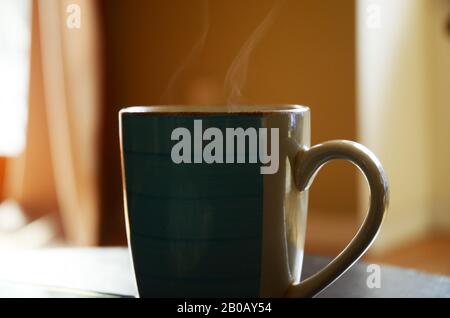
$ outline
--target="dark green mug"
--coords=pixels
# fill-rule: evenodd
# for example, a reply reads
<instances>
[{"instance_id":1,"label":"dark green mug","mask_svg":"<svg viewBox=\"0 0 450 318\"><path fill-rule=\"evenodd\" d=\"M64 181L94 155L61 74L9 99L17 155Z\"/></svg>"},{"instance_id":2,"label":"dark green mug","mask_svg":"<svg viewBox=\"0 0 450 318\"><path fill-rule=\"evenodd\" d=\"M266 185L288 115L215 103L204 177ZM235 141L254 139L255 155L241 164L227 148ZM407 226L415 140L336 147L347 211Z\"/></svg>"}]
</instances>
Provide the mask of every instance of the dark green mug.
<instances>
[{"instance_id":1,"label":"dark green mug","mask_svg":"<svg viewBox=\"0 0 450 318\"><path fill-rule=\"evenodd\" d=\"M367 148L352 141L336 140L310 147L310 111L306 106L277 106L208 107L166 106L132 107L121 110L119 114L123 180L128 239L139 295L143 297L296 297L313 296L325 288L347 270L369 247L379 231L388 203L388 186L381 164ZM371 190L370 208L363 225L344 251L322 270L304 281L300 281L305 237L309 186L321 166L333 159L343 159L354 163L365 175Z\"/></svg>"}]
</instances>

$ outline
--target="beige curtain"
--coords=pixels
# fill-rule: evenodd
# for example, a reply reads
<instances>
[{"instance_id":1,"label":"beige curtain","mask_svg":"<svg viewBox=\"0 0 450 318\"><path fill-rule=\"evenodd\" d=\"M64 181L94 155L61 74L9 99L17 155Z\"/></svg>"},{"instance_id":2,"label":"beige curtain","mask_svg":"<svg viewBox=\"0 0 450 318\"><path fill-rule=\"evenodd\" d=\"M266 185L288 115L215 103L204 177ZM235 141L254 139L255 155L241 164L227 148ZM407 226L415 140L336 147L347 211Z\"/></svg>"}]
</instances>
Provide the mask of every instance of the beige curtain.
<instances>
[{"instance_id":1,"label":"beige curtain","mask_svg":"<svg viewBox=\"0 0 450 318\"><path fill-rule=\"evenodd\" d=\"M39 6L42 47L42 58L44 85L48 119L50 148L54 171L57 195L65 232L69 241L81 245L90 245L98 243L98 224L99 216L97 160L98 156L98 122L100 102L100 77L98 35L96 21L96 2L91 0L66 1L56 0L40 0ZM67 24L74 23L68 20L80 18L81 24L72 28ZM76 5L75 10L68 12L69 5Z\"/></svg>"},{"instance_id":2,"label":"beige curtain","mask_svg":"<svg viewBox=\"0 0 450 318\"><path fill-rule=\"evenodd\" d=\"M58 210L65 237L69 243L77 245L95 245L99 243L99 206L98 169L99 147L98 143L99 115L101 100L101 80L99 30L97 23L97 2L92 0L63 1L59 0L33 0L33 33L29 121L26 150L21 157L9 161L6 184L6 195L16 200L27 210L41 210L34 213L38 216L47 213L51 210ZM78 8L81 23L78 28L75 22Z\"/></svg>"}]
</instances>

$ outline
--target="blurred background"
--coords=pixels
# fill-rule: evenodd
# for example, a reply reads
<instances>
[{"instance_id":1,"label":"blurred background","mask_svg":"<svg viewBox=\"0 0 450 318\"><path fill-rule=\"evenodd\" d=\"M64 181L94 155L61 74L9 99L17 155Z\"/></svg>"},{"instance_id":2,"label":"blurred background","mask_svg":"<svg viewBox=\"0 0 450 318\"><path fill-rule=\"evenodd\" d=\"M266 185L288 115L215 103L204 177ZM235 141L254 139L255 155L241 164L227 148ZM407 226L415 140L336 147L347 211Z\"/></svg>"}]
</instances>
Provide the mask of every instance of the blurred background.
<instances>
[{"instance_id":1,"label":"blurred background","mask_svg":"<svg viewBox=\"0 0 450 318\"><path fill-rule=\"evenodd\" d=\"M375 245L366 256L366 260L450 275L450 89L450 0L190 0L0 0L0 212L0 249L25 249L55 246L109 246L126 245L121 182L118 131L118 110L124 106L162 104L304 104L312 109L312 144L331 139L349 139L359 141L373 150L382 161L390 181L391 199L388 217ZM325 167L318 176L311 190L306 253L332 256L338 254L356 232L367 210L368 194L364 180L350 163L337 162Z\"/></svg>"}]
</instances>

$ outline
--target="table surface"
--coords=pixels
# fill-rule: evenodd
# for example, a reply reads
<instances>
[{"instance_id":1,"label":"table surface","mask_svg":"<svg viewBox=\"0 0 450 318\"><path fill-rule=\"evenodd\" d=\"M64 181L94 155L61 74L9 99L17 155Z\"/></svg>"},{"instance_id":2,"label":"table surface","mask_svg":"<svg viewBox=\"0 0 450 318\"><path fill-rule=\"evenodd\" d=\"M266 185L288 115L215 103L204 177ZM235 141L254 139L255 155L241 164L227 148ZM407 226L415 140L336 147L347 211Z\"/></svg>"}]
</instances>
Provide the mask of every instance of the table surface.
<instances>
[{"instance_id":1,"label":"table surface","mask_svg":"<svg viewBox=\"0 0 450 318\"><path fill-rule=\"evenodd\" d=\"M132 273L129 252L127 248L54 248L49 249L26 251L6 251L0 252L0 297L20 297L61 296L65 293L51 292L41 286L57 287L61 290L81 291L78 296L90 296L90 292L106 293L112 295L132 296L136 294L136 287ZM442 276L428 274L417 271L386 266L380 266L380 288L368 288L367 283L368 277L372 274L368 270L368 263L358 262L334 283L317 297L450 297L450 278ZM328 258L313 256L305 256L303 271L303 278L313 274L329 262Z\"/></svg>"}]
</instances>

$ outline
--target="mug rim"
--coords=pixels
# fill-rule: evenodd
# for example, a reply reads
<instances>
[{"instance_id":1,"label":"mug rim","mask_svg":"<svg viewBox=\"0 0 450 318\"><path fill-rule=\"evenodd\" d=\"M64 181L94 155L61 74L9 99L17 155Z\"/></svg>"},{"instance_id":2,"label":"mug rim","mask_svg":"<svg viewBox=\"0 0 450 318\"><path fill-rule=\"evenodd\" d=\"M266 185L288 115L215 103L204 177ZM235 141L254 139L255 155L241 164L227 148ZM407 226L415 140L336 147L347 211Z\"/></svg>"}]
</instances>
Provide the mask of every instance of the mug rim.
<instances>
[{"instance_id":1,"label":"mug rim","mask_svg":"<svg viewBox=\"0 0 450 318\"><path fill-rule=\"evenodd\" d=\"M252 105L162 105L140 106L131 106L123 108L119 111L119 115L126 114L148 115L157 114L168 114L199 115L199 114L203 115L232 114L259 114L282 113L302 113L309 112L309 107L297 104L261 105L254 104Z\"/></svg>"}]
</instances>

